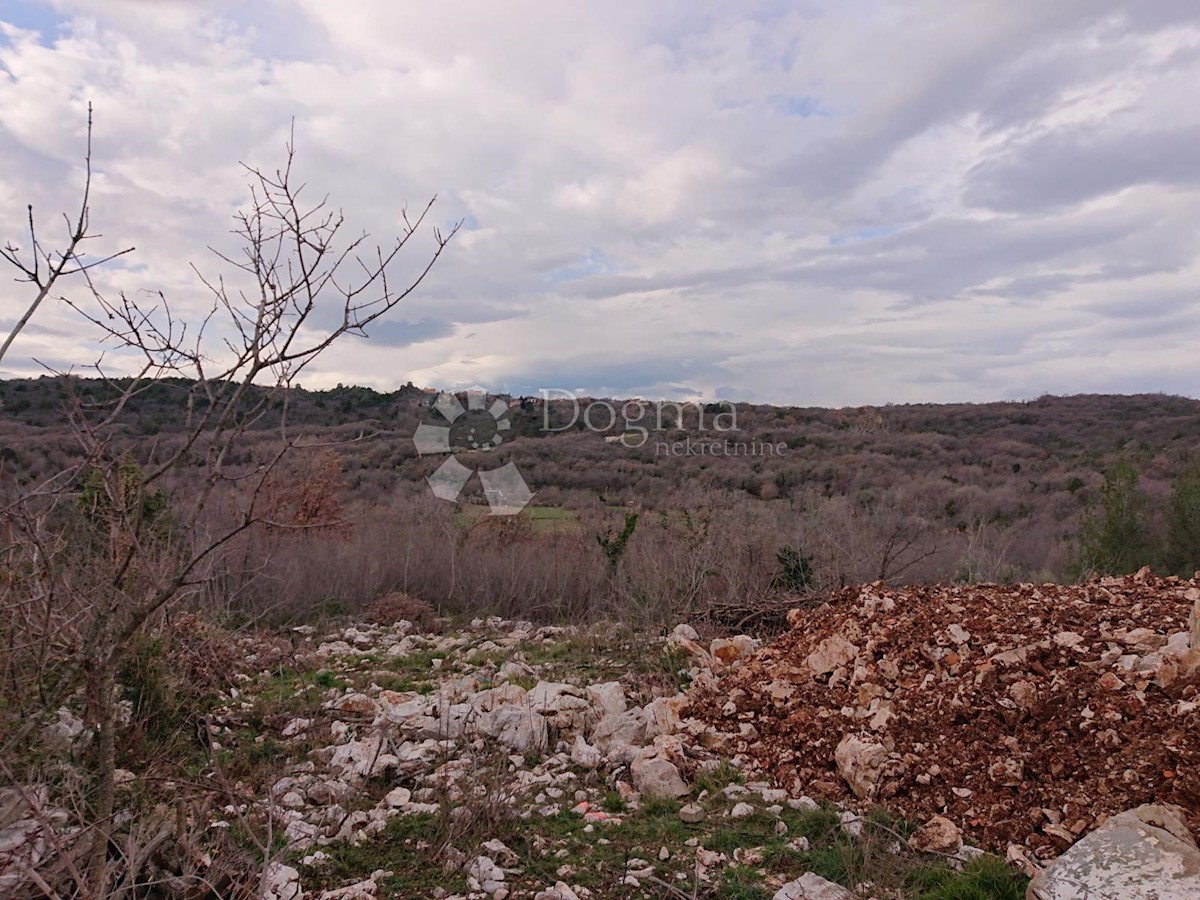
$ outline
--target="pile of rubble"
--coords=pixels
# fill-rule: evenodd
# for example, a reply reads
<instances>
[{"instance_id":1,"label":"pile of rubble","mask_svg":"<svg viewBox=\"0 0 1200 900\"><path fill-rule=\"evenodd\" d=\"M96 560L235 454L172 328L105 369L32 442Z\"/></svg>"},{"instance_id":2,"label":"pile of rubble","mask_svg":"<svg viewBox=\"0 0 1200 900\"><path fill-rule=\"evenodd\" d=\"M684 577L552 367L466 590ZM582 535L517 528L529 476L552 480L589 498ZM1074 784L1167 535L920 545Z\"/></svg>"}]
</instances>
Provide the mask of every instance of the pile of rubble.
<instances>
[{"instance_id":1,"label":"pile of rubble","mask_svg":"<svg viewBox=\"0 0 1200 900\"><path fill-rule=\"evenodd\" d=\"M717 673L698 680L690 695L692 721L684 724L697 741L785 788L865 808L877 803L917 821L944 816L984 847L1051 858L1114 814L1145 803L1168 802L1184 809L1194 829L1200 816L1200 581L1157 578L1146 572L1080 585L946 585L891 590L879 585L843 590L819 608L792 610L789 633L750 655L728 642L705 651L684 630L671 639Z\"/></svg>"}]
</instances>

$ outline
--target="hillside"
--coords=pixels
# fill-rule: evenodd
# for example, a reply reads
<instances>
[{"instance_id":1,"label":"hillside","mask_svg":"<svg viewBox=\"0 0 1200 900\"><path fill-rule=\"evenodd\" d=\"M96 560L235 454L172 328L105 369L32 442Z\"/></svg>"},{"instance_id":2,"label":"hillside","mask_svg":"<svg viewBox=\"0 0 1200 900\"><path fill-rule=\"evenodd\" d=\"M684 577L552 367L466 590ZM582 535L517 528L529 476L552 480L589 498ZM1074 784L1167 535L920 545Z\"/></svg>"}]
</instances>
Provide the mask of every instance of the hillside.
<instances>
[{"instance_id":1,"label":"hillside","mask_svg":"<svg viewBox=\"0 0 1200 900\"><path fill-rule=\"evenodd\" d=\"M1103 471L1122 453L1135 465L1152 513L1162 509L1175 478L1200 457L1200 401L1161 395L1086 395L989 404L911 405L836 410L745 405L684 408L680 428L671 409L647 437L642 447L604 440L622 433L621 422L601 433L585 428L578 407L523 397L509 404L510 437L494 451L457 454L469 468L492 469L512 460L535 493L532 510L515 524L538 555L570 543L573 530L590 546L596 535L620 531L626 513L641 514L629 554L644 553L643 568L680 553L716 553L692 594L713 599L765 590L777 568L774 558L786 547L809 559L817 581L826 586L865 581L1070 579L1074 541L1083 511L1098 500ZM286 395L288 422L306 444L321 445L341 503L374 534L386 527L391 544L419 548L431 564L420 573L406 568L401 586L442 605L485 587L445 586L437 540L410 532L399 519L452 520L486 523L479 481L469 482L459 507L432 501L423 482L445 458L418 456L412 437L420 423L437 419L429 406L435 395L410 385L389 394L352 386L319 392L295 390ZM0 451L7 475L21 481L46 477L69 464L77 450L64 416L69 391L60 379L0 382ZM124 414L118 438L141 460L169 446L182 423L187 382L161 382L138 394ZM682 455L669 449L683 441L702 444L714 436L734 447L729 455ZM105 387L83 379L75 385L80 401L102 407ZM267 443L282 414L281 401L254 425ZM468 537L484 561L494 550L489 527ZM257 456L252 432L235 461L250 467ZM343 586L343 600L370 602L369 589ZM712 417L722 410L737 429L714 434ZM566 546L568 557L597 551ZM770 453L737 451L770 445ZM558 605L563 589L543 601ZM1150 521L1159 541L1163 524ZM347 555L344 546L324 558Z\"/></svg>"}]
</instances>

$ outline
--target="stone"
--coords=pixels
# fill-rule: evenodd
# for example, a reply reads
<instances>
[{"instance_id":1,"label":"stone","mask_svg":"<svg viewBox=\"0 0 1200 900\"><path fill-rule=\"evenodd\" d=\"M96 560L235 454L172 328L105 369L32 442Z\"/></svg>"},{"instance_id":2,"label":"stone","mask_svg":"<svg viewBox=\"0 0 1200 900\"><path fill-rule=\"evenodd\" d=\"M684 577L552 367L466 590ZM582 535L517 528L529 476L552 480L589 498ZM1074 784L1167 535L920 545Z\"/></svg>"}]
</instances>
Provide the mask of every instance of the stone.
<instances>
[{"instance_id":1,"label":"stone","mask_svg":"<svg viewBox=\"0 0 1200 900\"><path fill-rule=\"evenodd\" d=\"M848 733L841 741L835 751L835 762L839 772L857 798L864 799L873 797L877 790L879 777L888 756L888 751L882 744Z\"/></svg>"},{"instance_id":2,"label":"stone","mask_svg":"<svg viewBox=\"0 0 1200 900\"><path fill-rule=\"evenodd\" d=\"M1200 850L1188 829L1182 808L1165 804L1148 804L1116 815L1074 845L1034 878L1027 891L1027 900L1075 900L1079 898L1119 898L1123 900L1192 900L1200 895Z\"/></svg>"},{"instance_id":3,"label":"stone","mask_svg":"<svg viewBox=\"0 0 1200 900\"><path fill-rule=\"evenodd\" d=\"M679 817L681 821L687 824L697 824L703 821L705 817L704 809L699 804L691 803L681 807L679 811Z\"/></svg>"},{"instance_id":4,"label":"stone","mask_svg":"<svg viewBox=\"0 0 1200 900\"><path fill-rule=\"evenodd\" d=\"M840 635L834 635L820 642L815 650L806 657L805 663L814 675L819 676L831 673L850 662L857 656L859 648Z\"/></svg>"},{"instance_id":5,"label":"stone","mask_svg":"<svg viewBox=\"0 0 1200 900\"><path fill-rule=\"evenodd\" d=\"M571 761L584 768L591 769L598 768L602 760L601 751L587 743L582 734L577 734L570 755Z\"/></svg>"},{"instance_id":6,"label":"stone","mask_svg":"<svg viewBox=\"0 0 1200 900\"><path fill-rule=\"evenodd\" d=\"M727 638L715 638L710 645L709 652L713 659L723 665L727 666L752 654L757 648L758 642L745 634Z\"/></svg>"},{"instance_id":7,"label":"stone","mask_svg":"<svg viewBox=\"0 0 1200 900\"><path fill-rule=\"evenodd\" d=\"M482 884L488 882L501 883L505 880L505 874L502 868L497 865L489 856L478 856L470 863L467 875Z\"/></svg>"},{"instance_id":8,"label":"stone","mask_svg":"<svg viewBox=\"0 0 1200 900\"><path fill-rule=\"evenodd\" d=\"M375 700L362 693L354 692L338 698L328 706L339 712L373 716L378 713L379 707Z\"/></svg>"},{"instance_id":9,"label":"stone","mask_svg":"<svg viewBox=\"0 0 1200 900\"><path fill-rule=\"evenodd\" d=\"M773 900L854 900L854 894L842 886L809 872L780 888L773 896Z\"/></svg>"},{"instance_id":10,"label":"stone","mask_svg":"<svg viewBox=\"0 0 1200 900\"><path fill-rule=\"evenodd\" d=\"M262 887L261 900L298 900L304 894L300 882L300 875L297 869L273 861L268 867L262 878Z\"/></svg>"},{"instance_id":11,"label":"stone","mask_svg":"<svg viewBox=\"0 0 1200 900\"><path fill-rule=\"evenodd\" d=\"M477 732L492 738L520 754L533 750L545 750L548 744L548 726L546 718L536 711L514 706L502 706L481 715L476 723Z\"/></svg>"},{"instance_id":12,"label":"stone","mask_svg":"<svg viewBox=\"0 0 1200 900\"><path fill-rule=\"evenodd\" d=\"M755 807L751 804L744 802L739 802L731 809L730 816L733 818L746 818L753 815L756 811Z\"/></svg>"},{"instance_id":13,"label":"stone","mask_svg":"<svg viewBox=\"0 0 1200 900\"><path fill-rule=\"evenodd\" d=\"M392 873L385 870L375 870L369 879L344 887L325 891L321 893L319 900L374 900L378 896L379 886L377 882L383 878L389 877Z\"/></svg>"},{"instance_id":14,"label":"stone","mask_svg":"<svg viewBox=\"0 0 1200 900\"><path fill-rule=\"evenodd\" d=\"M625 712L605 715L596 725L591 735L591 741L602 753L606 753L612 745L641 746L646 742L646 721L642 709L633 709Z\"/></svg>"},{"instance_id":15,"label":"stone","mask_svg":"<svg viewBox=\"0 0 1200 900\"><path fill-rule=\"evenodd\" d=\"M658 756L636 758L630 768L635 788L642 794L649 797L675 799L686 795L691 792L683 780L678 768L668 760Z\"/></svg>"},{"instance_id":16,"label":"stone","mask_svg":"<svg viewBox=\"0 0 1200 900\"><path fill-rule=\"evenodd\" d=\"M618 714L625 712L627 704L622 685L618 682L607 682L588 686L586 692L593 705L601 715Z\"/></svg>"},{"instance_id":17,"label":"stone","mask_svg":"<svg viewBox=\"0 0 1200 900\"><path fill-rule=\"evenodd\" d=\"M952 854L958 851L962 844L961 832L954 822L942 816L934 816L912 834L908 842L910 849L922 853L941 853Z\"/></svg>"}]
</instances>

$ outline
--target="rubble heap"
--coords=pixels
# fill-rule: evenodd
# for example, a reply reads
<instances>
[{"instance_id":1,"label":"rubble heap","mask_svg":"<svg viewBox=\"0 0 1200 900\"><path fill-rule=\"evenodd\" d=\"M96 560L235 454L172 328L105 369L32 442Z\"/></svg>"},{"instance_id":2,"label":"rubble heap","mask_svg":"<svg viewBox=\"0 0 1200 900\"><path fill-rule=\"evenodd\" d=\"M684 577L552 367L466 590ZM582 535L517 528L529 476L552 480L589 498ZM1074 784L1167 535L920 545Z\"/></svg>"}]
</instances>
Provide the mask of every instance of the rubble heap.
<instances>
[{"instance_id":1,"label":"rubble heap","mask_svg":"<svg viewBox=\"0 0 1200 900\"><path fill-rule=\"evenodd\" d=\"M865 808L877 803L917 821L944 815L982 845L1002 851L1013 842L1046 859L1057 854L1113 814L1143 803L1168 802L1183 808L1195 828L1200 813L1200 581L1156 578L1147 571L1080 585L945 585L888 589L879 584L840 591L818 608L791 610L787 635L698 681L691 693L691 731L701 742L795 793L807 793ZM689 650L686 636L674 641Z\"/></svg>"}]
</instances>

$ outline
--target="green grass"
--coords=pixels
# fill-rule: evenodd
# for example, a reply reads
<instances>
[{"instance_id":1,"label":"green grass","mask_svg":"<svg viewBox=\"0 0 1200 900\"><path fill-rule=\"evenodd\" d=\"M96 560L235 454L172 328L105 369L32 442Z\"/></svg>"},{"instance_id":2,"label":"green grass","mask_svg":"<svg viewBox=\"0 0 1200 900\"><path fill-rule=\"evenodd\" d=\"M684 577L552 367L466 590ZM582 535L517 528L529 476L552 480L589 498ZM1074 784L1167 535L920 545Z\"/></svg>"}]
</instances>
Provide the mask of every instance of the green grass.
<instances>
[{"instance_id":1,"label":"green grass","mask_svg":"<svg viewBox=\"0 0 1200 900\"><path fill-rule=\"evenodd\" d=\"M718 794L725 788L731 784L744 784L746 779L743 773L736 767L726 760L721 760L715 768L710 771L698 773L694 780L695 789L697 795L706 791L714 795Z\"/></svg>"}]
</instances>

